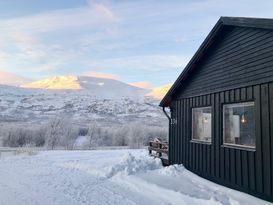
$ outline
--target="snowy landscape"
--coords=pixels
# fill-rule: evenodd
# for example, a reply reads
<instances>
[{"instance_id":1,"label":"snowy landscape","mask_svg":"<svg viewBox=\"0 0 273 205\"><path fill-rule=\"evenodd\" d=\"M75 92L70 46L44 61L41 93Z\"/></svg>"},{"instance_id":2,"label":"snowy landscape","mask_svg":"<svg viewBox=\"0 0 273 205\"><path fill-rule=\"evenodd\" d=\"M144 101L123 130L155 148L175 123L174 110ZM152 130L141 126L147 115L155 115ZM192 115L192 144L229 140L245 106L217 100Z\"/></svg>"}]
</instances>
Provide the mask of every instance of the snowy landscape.
<instances>
[{"instance_id":1,"label":"snowy landscape","mask_svg":"<svg viewBox=\"0 0 273 205\"><path fill-rule=\"evenodd\" d=\"M152 91L139 88L111 79L89 77L57 76L51 78L20 85L0 85L0 96L0 134L1 138L0 161L0 204L6 205L29 204L45 205L49 204L58 205L62 204L67 205L99 204L136 205L153 204L157 205L210 204L234 205L241 204L270 204L264 201L246 194L220 186L199 177L188 171L181 165L163 167L160 159L150 157L146 148L149 141L157 137L167 141L168 120L158 105L159 99L151 94Z\"/></svg>"},{"instance_id":2,"label":"snowy landscape","mask_svg":"<svg viewBox=\"0 0 273 205\"><path fill-rule=\"evenodd\" d=\"M251 196L210 182L188 171L181 165L177 165L166 167L162 167L160 160L148 156L147 150L134 150L106 150L84 151L43 151L37 152L29 150L13 156L7 154L2 156L0 160L0 204L19 205L28 205L32 204L39 205L83 205L87 204L98 205L187 205L196 205L204 204L211 205L237 205L241 204L254 205L261 204L265 205L270 203Z\"/></svg>"},{"instance_id":3,"label":"snowy landscape","mask_svg":"<svg viewBox=\"0 0 273 205\"><path fill-rule=\"evenodd\" d=\"M20 146L35 146L42 147L47 146L51 148L59 147L67 149L86 149L95 148L95 146L124 146L139 147L147 145L148 141L156 137L161 137L166 138L167 134L167 119L158 105L159 100L149 94L153 91L136 87L117 80L111 79L82 76L56 76L50 78L19 85L15 86L5 85L0 85L0 141L3 146L17 147ZM59 132L55 134L54 129Z\"/></svg>"},{"instance_id":4,"label":"snowy landscape","mask_svg":"<svg viewBox=\"0 0 273 205\"><path fill-rule=\"evenodd\" d=\"M148 1L96 0L60 0L56 1L34 0L0 1L0 205L273 205L273 153L271 103L273 95L272 71L273 31L273 7L272 0L252 1L240 0L221 1L211 0Z\"/></svg>"}]
</instances>

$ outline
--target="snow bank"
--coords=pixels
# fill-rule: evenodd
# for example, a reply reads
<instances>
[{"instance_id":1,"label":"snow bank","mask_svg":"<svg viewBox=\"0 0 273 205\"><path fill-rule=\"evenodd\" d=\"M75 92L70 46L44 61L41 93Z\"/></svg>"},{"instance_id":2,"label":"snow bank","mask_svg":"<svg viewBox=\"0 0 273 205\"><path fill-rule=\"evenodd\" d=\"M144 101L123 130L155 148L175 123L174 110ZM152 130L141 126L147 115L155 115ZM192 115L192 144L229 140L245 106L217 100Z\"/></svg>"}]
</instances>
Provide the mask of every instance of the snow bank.
<instances>
[{"instance_id":1,"label":"snow bank","mask_svg":"<svg viewBox=\"0 0 273 205\"><path fill-rule=\"evenodd\" d=\"M171 166L165 167L159 171L160 174L168 176L175 177L181 176L181 175L184 171L185 169L183 165L179 165L175 164L177 165L173 165Z\"/></svg>"},{"instance_id":2,"label":"snow bank","mask_svg":"<svg viewBox=\"0 0 273 205\"><path fill-rule=\"evenodd\" d=\"M107 178L113 177L114 175L121 174L130 175L151 170L162 168L162 164L160 159L157 158L155 159L151 157L143 157L140 159L138 159L130 153L127 153L122 159L119 163L113 166L110 166L106 168L107 172L106 177L107 175Z\"/></svg>"}]
</instances>

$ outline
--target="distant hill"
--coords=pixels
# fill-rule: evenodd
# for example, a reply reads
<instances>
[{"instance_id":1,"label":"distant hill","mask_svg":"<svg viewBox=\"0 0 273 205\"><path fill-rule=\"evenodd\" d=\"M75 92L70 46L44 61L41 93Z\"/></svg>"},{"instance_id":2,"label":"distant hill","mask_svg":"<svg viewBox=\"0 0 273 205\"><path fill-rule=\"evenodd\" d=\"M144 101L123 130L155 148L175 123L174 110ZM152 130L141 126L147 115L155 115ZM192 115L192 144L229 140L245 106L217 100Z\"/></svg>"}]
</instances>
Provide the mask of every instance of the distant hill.
<instances>
[{"instance_id":1,"label":"distant hill","mask_svg":"<svg viewBox=\"0 0 273 205\"><path fill-rule=\"evenodd\" d=\"M24 84L19 87L24 88L39 89L54 90L72 90L80 92L86 92L93 96L97 98L103 98L107 99L116 98L126 97L133 98L142 98L150 91L130 85L114 79L101 78L82 76L54 76L54 77L32 82L33 83Z\"/></svg>"},{"instance_id":2,"label":"distant hill","mask_svg":"<svg viewBox=\"0 0 273 205\"><path fill-rule=\"evenodd\" d=\"M20 76L9 72L4 71L0 71L0 84L4 85L17 86L24 84L29 83L32 81L31 79Z\"/></svg>"}]
</instances>

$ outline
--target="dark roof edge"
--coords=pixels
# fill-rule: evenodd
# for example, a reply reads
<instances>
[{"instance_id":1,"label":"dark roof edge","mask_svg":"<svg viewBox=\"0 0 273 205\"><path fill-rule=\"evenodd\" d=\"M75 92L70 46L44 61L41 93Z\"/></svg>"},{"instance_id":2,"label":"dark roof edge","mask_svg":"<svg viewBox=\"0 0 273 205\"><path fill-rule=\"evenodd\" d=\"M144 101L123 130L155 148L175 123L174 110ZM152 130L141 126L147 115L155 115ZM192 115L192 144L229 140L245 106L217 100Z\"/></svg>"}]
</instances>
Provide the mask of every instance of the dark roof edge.
<instances>
[{"instance_id":1,"label":"dark roof edge","mask_svg":"<svg viewBox=\"0 0 273 205\"><path fill-rule=\"evenodd\" d=\"M235 26L250 27L256 28L273 29L273 19L256 18L234 17L220 17L220 18L215 25L203 42L189 62L184 69L167 93L163 98L160 103L159 106L164 107L168 107L170 104L172 100L172 96L178 87L179 87L183 80L184 80L188 77L189 73L191 70L202 56L202 54L212 43L214 38L220 29L223 25L231 26Z\"/></svg>"}]
</instances>

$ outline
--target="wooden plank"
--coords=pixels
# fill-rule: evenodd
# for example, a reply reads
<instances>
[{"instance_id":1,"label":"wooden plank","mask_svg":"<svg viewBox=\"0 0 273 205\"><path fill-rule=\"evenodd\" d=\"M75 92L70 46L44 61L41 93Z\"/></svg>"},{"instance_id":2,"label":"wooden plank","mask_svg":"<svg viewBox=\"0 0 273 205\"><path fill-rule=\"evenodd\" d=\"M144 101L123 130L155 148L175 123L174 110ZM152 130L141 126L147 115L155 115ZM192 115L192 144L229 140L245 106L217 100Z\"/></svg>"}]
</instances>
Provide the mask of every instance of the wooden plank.
<instances>
[{"instance_id":1,"label":"wooden plank","mask_svg":"<svg viewBox=\"0 0 273 205\"><path fill-rule=\"evenodd\" d=\"M256 177L255 175L256 183L256 191L262 193L263 193L263 168L262 149L262 145L261 126L261 105L260 90L260 86L258 85L253 87L253 92L255 100L255 126L256 144L255 163Z\"/></svg>"},{"instance_id":2,"label":"wooden plank","mask_svg":"<svg viewBox=\"0 0 273 205\"><path fill-rule=\"evenodd\" d=\"M235 89L235 101L238 102L239 102L241 97L240 94L240 89Z\"/></svg>"},{"instance_id":3,"label":"wooden plank","mask_svg":"<svg viewBox=\"0 0 273 205\"><path fill-rule=\"evenodd\" d=\"M211 154L211 174L214 178L216 172L215 165L216 164L215 161L216 161L215 158L215 143L216 139L215 139L216 137L214 129L212 129L212 137ZM212 111L212 125L214 125L217 121L215 119L215 94L211 94Z\"/></svg>"},{"instance_id":4,"label":"wooden plank","mask_svg":"<svg viewBox=\"0 0 273 205\"><path fill-rule=\"evenodd\" d=\"M196 151L195 156L195 172L196 170L199 174L199 144L198 143L194 143L195 145L195 153Z\"/></svg>"},{"instance_id":5,"label":"wooden plank","mask_svg":"<svg viewBox=\"0 0 273 205\"><path fill-rule=\"evenodd\" d=\"M178 112L177 119L177 124L176 124L178 136L178 148L177 152L178 158L178 162L176 163L181 164L182 162L182 151L183 149L182 144L183 146L181 133L182 123L182 116L184 115L181 115L181 111L182 103L180 99L177 103L177 114Z\"/></svg>"},{"instance_id":6,"label":"wooden plank","mask_svg":"<svg viewBox=\"0 0 273 205\"><path fill-rule=\"evenodd\" d=\"M171 124L170 119L168 125L169 123L169 151L168 156L170 165L171 164L173 164L173 144L174 146L173 137L173 133ZM171 110L170 116L172 117L172 112Z\"/></svg>"},{"instance_id":7,"label":"wooden plank","mask_svg":"<svg viewBox=\"0 0 273 205\"><path fill-rule=\"evenodd\" d=\"M223 128L222 113L222 104L225 103L229 103L229 91L225 91L227 92L221 92L220 96L221 108L220 118L218 122L220 125L219 139L220 143L219 143L221 147L223 145L223 133L222 126ZM220 148L220 155L221 153L220 160L220 176L223 180L225 177L225 151L223 147Z\"/></svg>"},{"instance_id":8,"label":"wooden plank","mask_svg":"<svg viewBox=\"0 0 273 205\"><path fill-rule=\"evenodd\" d=\"M206 171L208 176L212 175L211 174L211 165L210 167L211 163L211 146L207 146L206 148L206 152L207 160L206 159L207 164L207 166L206 164L207 170Z\"/></svg>"},{"instance_id":9,"label":"wooden plank","mask_svg":"<svg viewBox=\"0 0 273 205\"><path fill-rule=\"evenodd\" d=\"M172 161L172 164L175 164L176 162L176 154L175 156L176 148L176 135L175 130L173 124L171 124L172 136L173 143L172 144L172 159L171 157ZM173 108L172 113L172 118L173 120L175 113L174 114L175 110L174 112L175 105L175 102L173 102L172 105Z\"/></svg>"},{"instance_id":10,"label":"wooden plank","mask_svg":"<svg viewBox=\"0 0 273 205\"><path fill-rule=\"evenodd\" d=\"M188 123L189 119L189 99L185 99L185 114L184 112L185 116L185 125L184 129L185 133L185 166L188 167L189 165L189 134L190 124Z\"/></svg>"},{"instance_id":11,"label":"wooden plank","mask_svg":"<svg viewBox=\"0 0 273 205\"><path fill-rule=\"evenodd\" d=\"M261 118L262 138L262 145L263 171L263 190L265 194L270 195L271 193L271 169L270 162L271 164L270 155L270 125L269 112L270 114L269 105L269 89L268 84L265 84L261 85Z\"/></svg>"},{"instance_id":12,"label":"wooden plank","mask_svg":"<svg viewBox=\"0 0 273 205\"><path fill-rule=\"evenodd\" d=\"M203 144L199 144L199 169L201 174L203 175L204 174L203 159L203 147L204 145Z\"/></svg>"},{"instance_id":13,"label":"wooden plank","mask_svg":"<svg viewBox=\"0 0 273 205\"><path fill-rule=\"evenodd\" d=\"M230 175L231 183L234 184L236 183L236 164L235 151L237 150L233 149L230 149Z\"/></svg>"},{"instance_id":14,"label":"wooden plank","mask_svg":"<svg viewBox=\"0 0 273 205\"><path fill-rule=\"evenodd\" d=\"M236 169L236 184L240 186L242 185L242 163L241 150L239 149L237 149L235 153Z\"/></svg>"},{"instance_id":15,"label":"wooden plank","mask_svg":"<svg viewBox=\"0 0 273 205\"><path fill-rule=\"evenodd\" d=\"M207 105L210 106L211 104L211 96L209 94L205 96L207 96Z\"/></svg>"},{"instance_id":16,"label":"wooden plank","mask_svg":"<svg viewBox=\"0 0 273 205\"><path fill-rule=\"evenodd\" d=\"M206 156L207 152L206 151L206 147L210 145L202 145L202 162L203 172L206 176L207 170L207 157Z\"/></svg>"},{"instance_id":17,"label":"wooden plank","mask_svg":"<svg viewBox=\"0 0 273 205\"><path fill-rule=\"evenodd\" d=\"M215 165L216 177L220 177L220 129L219 125L220 119L220 97L219 93L216 93L215 96L215 121L216 123L214 125L215 129L215 157L216 163Z\"/></svg>"},{"instance_id":18,"label":"wooden plank","mask_svg":"<svg viewBox=\"0 0 273 205\"><path fill-rule=\"evenodd\" d=\"M247 87L247 100L253 100L253 88L254 87L251 86Z\"/></svg>"},{"instance_id":19,"label":"wooden plank","mask_svg":"<svg viewBox=\"0 0 273 205\"><path fill-rule=\"evenodd\" d=\"M175 164L179 163L178 162L178 145L179 147L178 140L178 128L177 130L178 126L175 124L171 125L173 126L175 135L175 147L174 151L175 159ZM177 104L178 102L176 99L175 104L175 114L174 119L178 120L177 119L178 112L177 108Z\"/></svg>"},{"instance_id":20,"label":"wooden plank","mask_svg":"<svg viewBox=\"0 0 273 205\"><path fill-rule=\"evenodd\" d=\"M224 93L223 91L224 95L221 99L221 103L229 103L230 101L230 91L225 91Z\"/></svg>"},{"instance_id":21,"label":"wooden plank","mask_svg":"<svg viewBox=\"0 0 273 205\"><path fill-rule=\"evenodd\" d=\"M185 120L186 116L186 105L185 100L181 100L181 111L180 113L182 121L181 124L181 130L182 146L182 163L185 164L186 162L186 157L185 159L186 151L185 153L186 147L186 138L185 134L186 124Z\"/></svg>"},{"instance_id":22,"label":"wooden plank","mask_svg":"<svg viewBox=\"0 0 273 205\"><path fill-rule=\"evenodd\" d=\"M196 144L195 143L191 143L192 145L192 154L193 166L193 170L196 171L196 152L197 154L196 149ZM196 107L197 104L196 99L197 98L192 98L193 102L193 107ZM192 122L193 124L193 120L192 118Z\"/></svg>"},{"instance_id":23,"label":"wooden plank","mask_svg":"<svg viewBox=\"0 0 273 205\"><path fill-rule=\"evenodd\" d=\"M248 181L249 183L249 187L252 191L256 191L256 170L255 157L256 159L255 154L255 152L248 152L248 163L249 167L248 165L249 175Z\"/></svg>"},{"instance_id":24,"label":"wooden plank","mask_svg":"<svg viewBox=\"0 0 273 205\"><path fill-rule=\"evenodd\" d=\"M240 101L241 100L242 101L246 101L247 97L246 99L246 88L241 88L241 92L240 90L241 94L240 98L241 97Z\"/></svg>"},{"instance_id":25,"label":"wooden plank","mask_svg":"<svg viewBox=\"0 0 273 205\"><path fill-rule=\"evenodd\" d=\"M209 145L207 146L205 146L204 154L205 158L205 171L207 176L211 175L210 174L210 148L211 146ZM206 106L211 106L211 101L210 97L212 96L208 95L205 95L206 101Z\"/></svg>"},{"instance_id":26,"label":"wooden plank","mask_svg":"<svg viewBox=\"0 0 273 205\"><path fill-rule=\"evenodd\" d=\"M230 166L230 155L229 148L224 148L225 153L224 157L225 155L225 177L226 181L230 182L230 171L231 173Z\"/></svg>"},{"instance_id":27,"label":"wooden plank","mask_svg":"<svg viewBox=\"0 0 273 205\"><path fill-rule=\"evenodd\" d=\"M273 172L272 174L273 170L273 83L270 83L269 86L269 110L270 116L269 114L270 128L271 144L271 151L270 149L271 157L271 194L273 197Z\"/></svg>"},{"instance_id":28,"label":"wooden plank","mask_svg":"<svg viewBox=\"0 0 273 205\"><path fill-rule=\"evenodd\" d=\"M179 156L180 158L179 154L180 146L179 139L180 135L179 137L179 131L178 122L175 123L177 124L174 124L176 136L176 148L175 152L176 158L176 164L179 164ZM176 101L175 105L176 109L176 117L175 115L176 121L179 113L179 101Z\"/></svg>"},{"instance_id":29,"label":"wooden plank","mask_svg":"<svg viewBox=\"0 0 273 205\"><path fill-rule=\"evenodd\" d=\"M189 120L190 118L189 122L190 126L189 124L189 166L192 170L194 169L193 166L193 143L190 143L190 141L192 138L192 112L193 102L193 98L190 98L189 104L190 102L189 115Z\"/></svg>"},{"instance_id":30,"label":"wooden plank","mask_svg":"<svg viewBox=\"0 0 273 205\"><path fill-rule=\"evenodd\" d=\"M248 188L249 188L249 173L248 175L249 169L248 162L247 151L243 150L242 153L242 183L243 187Z\"/></svg>"},{"instance_id":31,"label":"wooden plank","mask_svg":"<svg viewBox=\"0 0 273 205\"><path fill-rule=\"evenodd\" d=\"M235 101L235 92L233 88L231 91L230 89L230 97L229 98L231 103Z\"/></svg>"}]
</instances>

